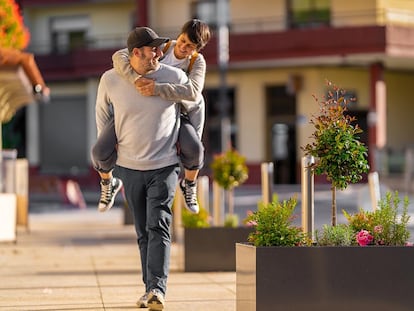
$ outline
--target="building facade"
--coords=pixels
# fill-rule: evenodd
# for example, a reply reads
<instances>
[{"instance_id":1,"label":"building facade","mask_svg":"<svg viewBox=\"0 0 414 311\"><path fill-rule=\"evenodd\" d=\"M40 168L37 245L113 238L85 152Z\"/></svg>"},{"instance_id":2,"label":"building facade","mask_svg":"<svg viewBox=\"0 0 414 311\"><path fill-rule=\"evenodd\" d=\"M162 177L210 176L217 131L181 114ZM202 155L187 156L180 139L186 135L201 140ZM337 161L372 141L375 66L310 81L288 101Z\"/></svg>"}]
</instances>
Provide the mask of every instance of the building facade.
<instances>
[{"instance_id":1,"label":"building facade","mask_svg":"<svg viewBox=\"0 0 414 311\"><path fill-rule=\"evenodd\" d=\"M148 25L164 36L176 37L183 23L194 16L210 23L214 32L214 37L202 52L206 58L208 67L204 94L207 104L206 126L203 138L206 148L206 175L211 158L222 149L222 120L230 121L229 134L233 146L245 156L250 167L250 183L260 183L260 163L275 162L275 183L300 183L301 147L309 141L313 129L308 120L319 108L312 95L320 97L326 93L326 79L348 91L349 96L357 98L349 108L364 131L361 138L368 146L371 169L385 172L401 170L401 156L413 143L414 124L411 120L414 110L412 102L411 88L414 82L414 2L401 0L272 0L257 0L253 2L241 0L179 0L175 1L157 0L86 0L82 1L20 0L25 22L31 33L30 51L34 53L45 80L52 90L51 103L47 105L29 105L26 110L26 156L29 160L33 174L53 174L82 179L97 177L91 166L89 151L96 138L94 107L99 76L112 66L111 56L114 51L125 46L126 34L135 26ZM228 61L223 69L219 58L228 52ZM223 88L227 104L223 110ZM228 31L228 36L221 37L223 29ZM224 43L217 38L229 38Z\"/></svg>"}]
</instances>

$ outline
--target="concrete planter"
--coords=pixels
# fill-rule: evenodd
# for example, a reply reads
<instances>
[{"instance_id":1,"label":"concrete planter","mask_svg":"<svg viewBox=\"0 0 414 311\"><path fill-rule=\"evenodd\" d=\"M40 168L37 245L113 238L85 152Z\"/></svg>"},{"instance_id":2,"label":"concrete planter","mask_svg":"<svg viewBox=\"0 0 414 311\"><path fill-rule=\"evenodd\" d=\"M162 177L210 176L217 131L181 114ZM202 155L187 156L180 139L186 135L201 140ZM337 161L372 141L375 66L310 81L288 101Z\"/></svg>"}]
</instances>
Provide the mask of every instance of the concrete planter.
<instances>
[{"instance_id":1,"label":"concrete planter","mask_svg":"<svg viewBox=\"0 0 414 311\"><path fill-rule=\"evenodd\" d=\"M337 311L361 310L366 311L387 311L391 310L406 311L413 309L412 292L414 285L414 270L412 266L414 255L414 247L261 247L257 247L244 243L236 243L236 311L245 311L278 310Z\"/></svg>"},{"instance_id":2,"label":"concrete planter","mask_svg":"<svg viewBox=\"0 0 414 311\"><path fill-rule=\"evenodd\" d=\"M236 262L235 259L235 246L236 242L242 242L247 240L247 236L253 229L246 227L229 228L221 227L211 227L209 228L185 228L184 233L184 271L189 272L228 271L235 271Z\"/></svg>"},{"instance_id":3,"label":"concrete planter","mask_svg":"<svg viewBox=\"0 0 414 311\"><path fill-rule=\"evenodd\" d=\"M0 193L0 242L12 242L16 241L16 226L17 208L16 195L12 193Z\"/></svg>"}]
</instances>

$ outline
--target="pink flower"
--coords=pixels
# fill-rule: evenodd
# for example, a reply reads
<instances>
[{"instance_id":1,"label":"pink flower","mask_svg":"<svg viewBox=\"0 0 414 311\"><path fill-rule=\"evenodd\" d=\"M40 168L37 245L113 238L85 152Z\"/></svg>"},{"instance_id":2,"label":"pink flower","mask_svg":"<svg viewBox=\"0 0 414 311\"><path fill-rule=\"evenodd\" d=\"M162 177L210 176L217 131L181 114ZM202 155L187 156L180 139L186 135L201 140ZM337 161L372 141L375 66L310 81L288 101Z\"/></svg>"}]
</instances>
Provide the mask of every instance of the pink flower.
<instances>
[{"instance_id":1,"label":"pink flower","mask_svg":"<svg viewBox=\"0 0 414 311\"><path fill-rule=\"evenodd\" d=\"M253 220L248 221L246 224L249 228L250 227L257 226L257 222Z\"/></svg>"},{"instance_id":2,"label":"pink flower","mask_svg":"<svg viewBox=\"0 0 414 311\"><path fill-rule=\"evenodd\" d=\"M412 242L406 242L405 246L412 246L410 247L414 246Z\"/></svg>"},{"instance_id":3,"label":"pink flower","mask_svg":"<svg viewBox=\"0 0 414 311\"><path fill-rule=\"evenodd\" d=\"M370 231L365 230L361 230L356 236L357 241L360 246L365 246L369 244L373 241L373 236L368 232Z\"/></svg>"},{"instance_id":4,"label":"pink flower","mask_svg":"<svg viewBox=\"0 0 414 311\"><path fill-rule=\"evenodd\" d=\"M380 225L378 225L374 227L374 232L377 233L382 233L383 231L383 227Z\"/></svg>"}]
</instances>

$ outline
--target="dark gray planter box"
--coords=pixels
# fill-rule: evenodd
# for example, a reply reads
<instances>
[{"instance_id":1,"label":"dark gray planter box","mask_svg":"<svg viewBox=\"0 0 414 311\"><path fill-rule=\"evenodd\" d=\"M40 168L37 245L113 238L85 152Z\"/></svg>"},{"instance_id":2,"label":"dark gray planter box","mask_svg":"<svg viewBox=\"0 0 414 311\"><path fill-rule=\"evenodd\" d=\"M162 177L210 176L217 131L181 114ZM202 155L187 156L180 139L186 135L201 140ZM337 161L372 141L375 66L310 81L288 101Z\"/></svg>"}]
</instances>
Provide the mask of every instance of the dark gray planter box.
<instances>
[{"instance_id":1,"label":"dark gray planter box","mask_svg":"<svg viewBox=\"0 0 414 311\"><path fill-rule=\"evenodd\" d=\"M247 236L254 229L247 227L228 228L222 227L212 227L208 228L185 228L184 235L184 271L189 272L228 271L235 271L235 246L236 242L242 242L247 241Z\"/></svg>"},{"instance_id":2,"label":"dark gray planter box","mask_svg":"<svg viewBox=\"0 0 414 311\"><path fill-rule=\"evenodd\" d=\"M414 286L414 247L257 247L244 243L236 243L236 311L243 311L282 310L291 311L348 311L352 310L371 311L405 311L414 310L413 290Z\"/></svg>"}]
</instances>

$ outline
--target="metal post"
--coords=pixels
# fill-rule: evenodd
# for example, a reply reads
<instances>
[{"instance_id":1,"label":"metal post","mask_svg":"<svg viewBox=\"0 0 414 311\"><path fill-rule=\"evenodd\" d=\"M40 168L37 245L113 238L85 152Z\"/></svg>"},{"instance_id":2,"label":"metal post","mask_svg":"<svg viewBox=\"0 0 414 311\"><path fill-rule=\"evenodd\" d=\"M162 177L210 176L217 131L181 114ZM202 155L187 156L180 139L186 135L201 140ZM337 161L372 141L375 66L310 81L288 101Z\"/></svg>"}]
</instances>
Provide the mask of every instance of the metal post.
<instances>
[{"instance_id":1,"label":"metal post","mask_svg":"<svg viewBox=\"0 0 414 311\"><path fill-rule=\"evenodd\" d=\"M314 241L314 177L310 166L316 162L313 156L306 156L302 158L302 170L301 175L302 183L301 181L302 195L302 226L303 232L308 233L309 237Z\"/></svg>"},{"instance_id":2,"label":"metal post","mask_svg":"<svg viewBox=\"0 0 414 311\"><path fill-rule=\"evenodd\" d=\"M209 177L207 176L199 176L197 180L198 199L200 206L201 207L207 210L210 215L209 193Z\"/></svg>"},{"instance_id":3,"label":"metal post","mask_svg":"<svg viewBox=\"0 0 414 311\"><path fill-rule=\"evenodd\" d=\"M224 220L224 191L214 180L213 185L213 225L216 226L220 226L223 224Z\"/></svg>"},{"instance_id":4,"label":"metal post","mask_svg":"<svg viewBox=\"0 0 414 311\"><path fill-rule=\"evenodd\" d=\"M268 162L270 163L262 163L261 166L261 171L262 201L264 204L268 204L272 201L273 189L273 179L274 167L272 162Z\"/></svg>"},{"instance_id":5,"label":"metal post","mask_svg":"<svg viewBox=\"0 0 414 311\"><path fill-rule=\"evenodd\" d=\"M183 196L179 187L179 185L177 185L176 190L176 195L174 199L173 210L173 240L178 244L183 245L184 241L184 229L182 225L182 209L184 205L184 200Z\"/></svg>"},{"instance_id":6,"label":"metal post","mask_svg":"<svg viewBox=\"0 0 414 311\"><path fill-rule=\"evenodd\" d=\"M380 194L379 177L378 172L373 172L368 174L368 178L370 193L371 199L372 209L374 212L377 208L378 202L380 199Z\"/></svg>"},{"instance_id":7,"label":"metal post","mask_svg":"<svg viewBox=\"0 0 414 311\"><path fill-rule=\"evenodd\" d=\"M411 189L412 177L412 173L414 164L414 160L413 151L411 148L407 148L405 152L405 162L404 177L404 181L407 195L409 192L410 194Z\"/></svg>"},{"instance_id":8,"label":"metal post","mask_svg":"<svg viewBox=\"0 0 414 311\"><path fill-rule=\"evenodd\" d=\"M231 124L229 116L229 111L230 105L227 92L227 83L226 78L229 59L229 41L228 18L228 5L227 0L216 0L217 8L217 18L218 40L217 45L218 51L218 62L220 78L219 97L220 124L221 142L221 151L224 152L231 147Z\"/></svg>"}]
</instances>

